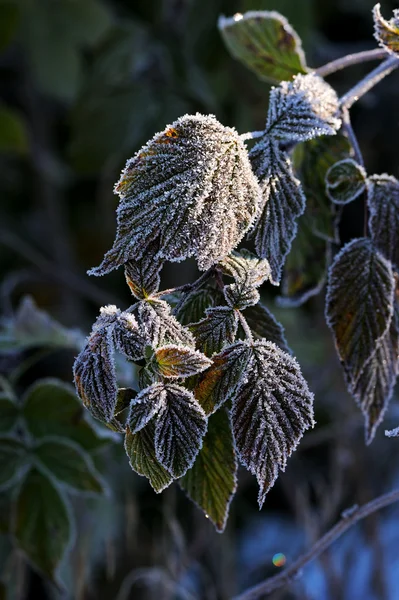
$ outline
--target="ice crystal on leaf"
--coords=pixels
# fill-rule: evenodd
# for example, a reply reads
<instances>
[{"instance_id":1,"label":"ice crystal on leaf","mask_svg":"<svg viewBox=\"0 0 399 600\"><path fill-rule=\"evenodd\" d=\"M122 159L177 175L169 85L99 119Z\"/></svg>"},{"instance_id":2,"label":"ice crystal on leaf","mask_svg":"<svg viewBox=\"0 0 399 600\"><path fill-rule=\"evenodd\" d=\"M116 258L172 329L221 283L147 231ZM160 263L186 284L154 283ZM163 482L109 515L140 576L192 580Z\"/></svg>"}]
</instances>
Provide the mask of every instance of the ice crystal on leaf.
<instances>
[{"instance_id":1,"label":"ice crystal on leaf","mask_svg":"<svg viewBox=\"0 0 399 600\"><path fill-rule=\"evenodd\" d=\"M207 369L213 363L205 355L198 351L188 347L172 345L171 344L160 347L156 350L154 356L157 366L157 371L162 377L171 378L185 378L199 373Z\"/></svg>"},{"instance_id":2,"label":"ice crystal on leaf","mask_svg":"<svg viewBox=\"0 0 399 600\"><path fill-rule=\"evenodd\" d=\"M219 352L225 345L230 344L234 341L237 332L238 324L238 315L236 311L230 307L218 306L206 310L206 317L198 322L191 325L190 329L193 333L199 350L203 351L207 356L211 356L215 353Z\"/></svg>"},{"instance_id":3,"label":"ice crystal on leaf","mask_svg":"<svg viewBox=\"0 0 399 600\"><path fill-rule=\"evenodd\" d=\"M389 328L392 321L395 283L391 265L378 251L371 240L367 238L354 239L344 247L335 258L329 272L328 286L326 300L326 313L327 323L333 332L338 353L342 363L351 392L352 391L366 365L374 356Z\"/></svg>"},{"instance_id":4,"label":"ice crystal on leaf","mask_svg":"<svg viewBox=\"0 0 399 600\"><path fill-rule=\"evenodd\" d=\"M190 331L178 322L176 318L172 315L170 306L164 300L155 300L150 302L144 301L139 304L137 311L137 319L147 336L148 344L154 347L161 346L167 344L178 344L195 348L195 341Z\"/></svg>"},{"instance_id":5,"label":"ice crystal on leaf","mask_svg":"<svg viewBox=\"0 0 399 600\"><path fill-rule=\"evenodd\" d=\"M394 177L385 174L371 176L368 181L368 204L370 213L369 222L370 231L373 239L377 247L384 255L388 259L399 269L399 181Z\"/></svg>"},{"instance_id":6,"label":"ice crystal on leaf","mask_svg":"<svg viewBox=\"0 0 399 600\"><path fill-rule=\"evenodd\" d=\"M284 81L270 92L269 107L265 133L274 138L279 140L299 142L309 140L322 135L334 135L340 127L341 121L335 116L339 107L338 98L334 89L316 74L299 74L291 81Z\"/></svg>"},{"instance_id":7,"label":"ice crystal on leaf","mask_svg":"<svg viewBox=\"0 0 399 600\"><path fill-rule=\"evenodd\" d=\"M278 286L283 265L297 230L297 219L305 210L305 198L299 181L295 178L290 160L287 154L280 149L276 141L267 138L261 140L251 151L250 156L255 172L259 179L263 195L261 212L249 236L254 237L256 250L259 256L268 260L271 270L271 282Z\"/></svg>"},{"instance_id":8,"label":"ice crystal on leaf","mask_svg":"<svg viewBox=\"0 0 399 600\"><path fill-rule=\"evenodd\" d=\"M256 305L260 299L259 291L251 285L251 281L248 276L246 280L242 280L238 283L231 284L224 287L224 294L227 304L232 308L242 310L250 306Z\"/></svg>"},{"instance_id":9,"label":"ice crystal on leaf","mask_svg":"<svg viewBox=\"0 0 399 600\"><path fill-rule=\"evenodd\" d=\"M379 44L389 52L399 57L399 9L395 9L393 12L393 17L388 21L383 18L380 11L380 4L376 4L373 10L374 22L374 35Z\"/></svg>"},{"instance_id":10,"label":"ice crystal on leaf","mask_svg":"<svg viewBox=\"0 0 399 600\"><path fill-rule=\"evenodd\" d=\"M264 259L261 259L245 249L241 249L239 252L234 251L228 256L218 265L218 269L224 274L234 278L238 283L244 280L254 287L258 287L265 281L270 278L270 266L268 261Z\"/></svg>"},{"instance_id":11,"label":"ice crystal on leaf","mask_svg":"<svg viewBox=\"0 0 399 600\"><path fill-rule=\"evenodd\" d=\"M258 208L260 192L257 180L252 171L245 146L235 130L222 125L212 116L197 115L193 116L183 116L163 131L157 134L129 160L115 188L121 199L117 212L118 229L113 248L106 254L102 263L98 268L92 269L91 274L102 275L129 261L137 261L143 257L152 243L158 244L160 258L171 261L180 261L192 256L196 257L200 269L206 269L226 256L239 242L252 224Z\"/></svg>"},{"instance_id":12,"label":"ice crystal on leaf","mask_svg":"<svg viewBox=\"0 0 399 600\"><path fill-rule=\"evenodd\" d=\"M363 193L366 188L366 173L363 167L350 158L339 161L330 167L326 174L326 190L327 194L332 201L337 204L346 204L356 199L359 195Z\"/></svg>"},{"instance_id":13,"label":"ice crystal on leaf","mask_svg":"<svg viewBox=\"0 0 399 600\"><path fill-rule=\"evenodd\" d=\"M267 493L274 483L280 470L284 470L288 458L295 449L305 430L314 425L313 414L313 395L309 389L296 360L272 343L264 340L257 340L252 346L248 346L250 355L246 357L246 366L237 383L233 396L231 413L234 437L239 458L245 467L256 476L260 487L258 497L259 507L263 505Z\"/></svg>"},{"instance_id":14,"label":"ice crystal on leaf","mask_svg":"<svg viewBox=\"0 0 399 600\"><path fill-rule=\"evenodd\" d=\"M385 431L385 435L388 437L399 437L399 427L396 428L392 430L387 430Z\"/></svg>"},{"instance_id":15,"label":"ice crystal on leaf","mask_svg":"<svg viewBox=\"0 0 399 600\"><path fill-rule=\"evenodd\" d=\"M132 401L130 405L130 410L127 423L131 432L136 433L145 427L150 420L157 414L164 405L166 400L166 389L162 383L155 383L140 392Z\"/></svg>"},{"instance_id":16,"label":"ice crystal on leaf","mask_svg":"<svg viewBox=\"0 0 399 600\"><path fill-rule=\"evenodd\" d=\"M133 295L140 300L148 297L158 291L160 283L160 273L164 261L160 258L158 253L159 249L158 244L150 244L147 250L141 258L137 260L130 260L125 263L125 274L126 280Z\"/></svg>"}]
</instances>

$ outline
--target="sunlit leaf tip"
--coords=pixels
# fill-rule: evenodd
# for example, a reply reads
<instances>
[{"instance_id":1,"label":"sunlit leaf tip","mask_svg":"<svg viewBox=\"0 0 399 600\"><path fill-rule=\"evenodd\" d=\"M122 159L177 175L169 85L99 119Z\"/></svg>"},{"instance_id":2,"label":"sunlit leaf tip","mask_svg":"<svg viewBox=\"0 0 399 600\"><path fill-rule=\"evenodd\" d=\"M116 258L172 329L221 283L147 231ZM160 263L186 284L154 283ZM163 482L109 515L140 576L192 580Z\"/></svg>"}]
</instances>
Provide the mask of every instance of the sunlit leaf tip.
<instances>
[{"instance_id":1,"label":"sunlit leaf tip","mask_svg":"<svg viewBox=\"0 0 399 600\"><path fill-rule=\"evenodd\" d=\"M393 17L389 20L387 20L382 17L380 9L381 5L378 3L373 7L374 27L374 35L378 43L389 52L399 57L399 9L393 9Z\"/></svg>"}]
</instances>

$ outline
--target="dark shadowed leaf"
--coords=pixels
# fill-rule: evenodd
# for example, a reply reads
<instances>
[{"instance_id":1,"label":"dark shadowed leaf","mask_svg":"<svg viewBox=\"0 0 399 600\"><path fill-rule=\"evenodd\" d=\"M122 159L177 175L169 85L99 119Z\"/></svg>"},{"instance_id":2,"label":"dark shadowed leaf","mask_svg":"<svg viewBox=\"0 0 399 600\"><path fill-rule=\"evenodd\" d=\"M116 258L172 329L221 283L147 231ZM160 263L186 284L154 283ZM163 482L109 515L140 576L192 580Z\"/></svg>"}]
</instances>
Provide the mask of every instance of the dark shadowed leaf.
<instances>
[{"instance_id":1,"label":"dark shadowed leaf","mask_svg":"<svg viewBox=\"0 0 399 600\"><path fill-rule=\"evenodd\" d=\"M34 454L46 469L60 482L80 492L103 493L104 491L100 476L96 470L89 455L84 452L80 446L65 438L53 438L49 437L43 439L34 450Z\"/></svg>"},{"instance_id":2,"label":"dark shadowed leaf","mask_svg":"<svg viewBox=\"0 0 399 600\"><path fill-rule=\"evenodd\" d=\"M399 268L399 182L396 178L386 175L374 175L369 178L368 183L368 204L370 213L369 222L370 231L374 242L383 255L393 263L398 270Z\"/></svg>"},{"instance_id":3,"label":"dark shadowed leaf","mask_svg":"<svg viewBox=\"0 0 399 600\"><path fill-rule=\"evenodd\" d=\"M168 345L158 348L155 352L155 358L157 365L157 371L162 377L171 378L189 377L207 369L213 363L205 355L198 351L188 347L172 345Z\"/></svg>"},{"instance_id":4,"label":"dark shadowed leaf","mask_svg":"<svg viewBox=\"0 0 399 600\"><path fill-rule=\"evenodd\" d=\"M380 11L380 4L376 4L373 9L374 23L374 35L379 44L388 51L396 55L399 55L399 9L394 9L392 18L388 21L383 18Z\"/></svg>"},{"instance_id":5,"label":"dark shadowed leaf","mask_svg":"<svg viewBox=\"0 0 399 600\"><path fill-rule=\"evenodd\" d=\"M156 457L174 478L182 477L193 464L202 445L202 441L207 429L207 421L205 413L191 392L177 385L167 384L165 388L166 394L165 402L157 416L155 434Z\"/></svg>"},{"instance_id":6,"label":"dark shadowed leaf","mask_svg":"<svg viewBox=\"0 0 399 600\"><path fill-rule=\"evenodd\" d=\"M277 82L291 78L298 73L305 73L307 68L300 38L282 15L273 11L250 11L242 15L238 14L229 18L221 16L218 22L218 26L227 47L232 55L250 69L260 78L267 81Z\"/></svg>"},{"instance_id":7,"label":"dark shadowed leaf","mask_svg":"<svg viewBox=\"0 0 399 600\"><path fill-rule=\"evenodd\" d=\"M43 379L36 383L27 390L23 405L23 413L28 430L36 438L41 438L51 435L55 435L68 438L76 442L86 450L91 451L109 442L114 437L106 430L102 431L100 436L96 423L91 419L89 414L83 407L71 386L55 379Z\"/></svg>"},{"instance_id":8,"label":"dark shadowed leaf","mask_svg":"<svg viewBox=\"0 0 399 600\"><path fill-rule=\"evenodd\" d=\"M11 431L15 425L19 414L19 410L17 406L14 401L5 394L0 393L0 432L2 433Z\"/></svg>"},{"instance_id":9,"label":"dark shadowed leaf","mask_svg":"<svg viewBox=\"0 0 399 600\"><path fill-rule=\"evenodd\" d=\"M56 579L56 571L66 551L71 535L71 526L69 514L65 499L54 485L50 479L36 469L32 469L27 476L21 487L15 504L14 525L14 534L18 546L26 555L32 564L36 568L48 578L52 580Z\"/></svg>"},{"instance_id":10,"label":"dark shadowed leaf","mask_svg":"<svg viewBox=\"0 0 399 600\"><path fill-rule=\"evenodd\" d=\"M161 408L165 405L166 399L166 391L163 383L154 383L140 392L131 402L127 423L130 432L134 434L142 430L159 412Z\"/></svg>"},{"instance_id":11,"label":"dark shadowed leaf","mask_svg":"<svg viewBox=\"0 0 399 600\"><path fill-rule=\"evenodd\" d=\"M367 176L364 168L351 158L339 161L330 167L326 174L326 190L329 197L334 203L344 205L354 200L366 190L366 180Z\"/></svg>"},{"instance_id":12,"label":"dark shadowed leaf","mask_svg":"<svg viewBox=\"0 0 399 600\"><path fill-rule=\"evenodd\" d=\"M336 116L339 104L337 95L333 88L320 77L313 73L306 75L297 75L292 82L285 81L271 91L265 133L275 139L299 142L309 140L322 135L334 135L340 126L341 122Z\"/></svg>"},{"instance_id":13,"label":"dark shadowed leaf","mask_svg":"<svg viewBox=\"0 0 399 600\"><path fill-rule=\"evenodd\" d=\"M326 136L297 145L293 152L293 163L295 173L301 181L306 198L305 217L301 220L306 220L308 226L314 234L328 240L338 242L337 221L337 209L331 202L326 193L325 186L325 176L328 169L338 161L349 157L351 147L347 138L340 134L333 136Z\"/></svg>"},{"instance_id":14,"label":"dark shadowed leaf","mask_svg":"<svg viewBox=\"0 0 399 600\"><path fill-rule=\"evenodd\" d=\"M268 308L261 303L249 308L245 312L245 318L255 338L260 339L262 338L266 340L274 343L284 351L290 354L290 351L285 338L283 326L277 322L275 318Z\"/></svg>"},{"instance_id":15,"label":"dark shadowed leaf","mask_svg":"<svg viewBox=\"0 0 399 600\"><path fill-rule=\"evenodd\" d=\"M151 243L159 243L159 256L173 262L196 256L200 269L205 270L222 259L237 245L251 225L255 216L260 195L258 183L252 172L245 146L235 130L223 126L212 116L197 115L180 118L162 132L157 134L129 160L114 190L121 196L117 214L118 228L113 248L106 254L101 265L89 272L95 275L102 275L131 260L138 260L146 253Z\"/></svg>"},{"instance_id":16,"label":"dark shadowed leaf","mask_svg":"<svg viewBox=\"0 0 399 600\"><path fill-rule=\"evenodd\" d=\"M237 384L246 368L250 355L249 347L244 344L237 342L237 343L227 347L219 354L212 357L212 366L204 373L199 378L193 391L196 398L207 415L214 413L221 405L229 400L233 395Z\"/></svg>"},{"instance_id":17,"label":"dark shadowed leaf","mask_svg":"<svg viewBox=\"0 0 399 600\"><path fill-rule=\"evenodd\" d=\"M355 386L358 379L367 362L374 356L381 341L388 330L392 319L394 295L394 279L391 265L377 250L369 238L354 239L344 247L335 258L329 272L328 285L326 300L326 314L327 322L333 333L338 354L342 363L349 385Z\"/></svg>"},{"instance_id":18,"label":"dark shadowed leaf","mask_svg":"<svg viewBox=\"0 0 399 600\"><path fill-rule=\"evenodd\" d=\"M256 174L259 178L263 195L263 209L250 236L254 237L256 249L259 256L268 260L271 270L270 281L277 286L280 280L283 265L297 230L297 219L303 212L305 208L305 200L300 183L294 176L291 163L287 155L280 150L277 143L264 138L251 150L250 157Z\"/></svg>"},{"instance_id":19,"label":"dark shadowed leaf","mask_svg":"<svg viewBox=\"0 0 399 600\"><path fill-rule=\"evenodd\" d=\"M237 332L238 324L238 315L236 311L229 307L217 306L219 307L211 308L206 310L206 317L197 323L191 324L190 329L193 333L197 343L197 347L208 356L212 356L213 354L218 352L226 345L231 344L234 340Z\"/></svg>"},{"instance_id":20,"label":"dark shadowed leaf","mask_svg":"<svg viewBox=\"0 0 399 600\"><path fill-rule=\"evenodd\" d=\"M133 295L138 299L144 299L150 296L154 293L158 291L160 283L160 274L164 261L158 257L158 244L150 244L146 252L141 259L134 261L128 261L125 265L125 274L126 280Z\"/></svg>"},{"instance_id":21,"label":"dark shadowed leaf","mask_svg":"<svg viewBox=\"0 0 399 600\"><path fill-rule=\"evenodd\" d=\"M285 263L284 267L281 291L283 295L277 298L278 305L285 307L299 306L305 302L311 297L318 294L323 287L326 279L327 269L330 259L330 247L328 242L320 237L314 235L308 224L306 213L299 218L297 235L293 241L290 252Z\"/></svg>"},{"instance_id":22,"label":"dark shadowed leaf","mask_svg":"<svg viewBox=\"0 0 399 600\"><path fill-rule=\"evenodd\" d=\"M201 288L193 291L179 299L176 304L174 312L178 320L184 325L186 325L200 321L205 315L206 309L214 306L218 303L218 299L221 294L214 288L210 286L205 286Z\"/></svg>"},{"instance_id":23,"label":"dark shadowed leaf","mask_svg":"<svg viewBox=\"0 0 399 600\"><path fill-rule=\"evenodd\" d=\"M371 443L388 407L399 370L399 307L396 305L390 327L380 342L374 355L366 364L353 388L352 393L360 407L365 417L365 436L367 445Z\"/></svg>"},{"instance_id":24,"label":"dark shadowed leaf","mask_svg":"<svg viewBox=\"0 0 399 600\"><path fill-rule=\"evenodd\" d=\"M219 532L224 530L228 515L229 507L237 486L237 463L228 412L223 409L210 417L208 424L208 430L204 438L202 448L193 466L180 481L181 486L192 500L203 510L207 518L212 521Z\"/></svg>"},{"instance_id":25,"label":"dark shadowed leaf","mask_svg":"<svg viewBox=\"0 0 399 600\"><path fill-rule=\"evenodd\" d=\"M274 483L280 470L284 470L288 458L295 449L305 430L314 425L313 414L313 397L295 359L282 351L273 343L260 340L255 342L251 349L251 357L234 395L231 412L234 437L239 458L245 467L256 476L260 487L258 497L259 507L263 505L267 493Z\"/></svg>"},{"instance_id":26,"label":"dark shadowed leaf","mask_svg":"<svg viewBox=\"0 0 399 600\"><path fill-rule=\"evenodd\" d=\"M128 426L126 430L125 443L125 449L128 456L132 469L137 473L147 478L156 493L160 493L172 483L173 479L172 477L159 462L156 457L154 440L155 432L155 423L149 423L146 427L136 433L132 433Z\"/></svg>"},{"instance_id":27,"label":"dark shadowed leaf","mask_svg":"<svg viewBox=\"0 0 399 600\"><path fill-rule=\"evenodd\" d=\"M20 474L22 468L26 462L26 449L20 441L11 437L0 437L0 490L13 484Z\"/></svg>"}]
</instances>

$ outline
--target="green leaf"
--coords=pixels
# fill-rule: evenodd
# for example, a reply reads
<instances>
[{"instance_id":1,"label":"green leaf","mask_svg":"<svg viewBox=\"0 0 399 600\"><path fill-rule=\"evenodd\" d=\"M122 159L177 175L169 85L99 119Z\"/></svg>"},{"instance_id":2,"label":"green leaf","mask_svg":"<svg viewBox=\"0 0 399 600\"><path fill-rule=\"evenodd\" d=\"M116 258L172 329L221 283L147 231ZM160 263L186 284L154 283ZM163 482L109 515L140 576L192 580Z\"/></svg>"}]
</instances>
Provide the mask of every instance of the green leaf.
<instances>
[{"instance_id":1,"label":"green leaf","mask_svg":"<svg viewBox=\"0 0 399 600\"><path fill-rule=\"evenodd\" d=\"M314 235L312 230L309 227L309 222L305 214L299 219L297 234L292 244L291 250L285 262L281 290L283 295L277 298L277 302L280 306L287 307L299 306L305 302L311 297L318 294L323 287L326 279L327 268L330 260L330 247L328 242L320 237Z\"/></svg>"},{"instance_id":2,"label":"green leaf","mask_svg":"<svg viewBox=\"0 0 399 600\"><path fill-rule=\"evenodd\" d=\"M106 430L100 430L84 408L74 392L73 387L55 379L44 379L37 382L27 390L24 401L23 414L29 432L36 438L42 438L51 435L55 435L71 439L88 451L95 450L115 438Z\"/></svg>"},{"instance_id":3,"label":"green leaf","mask_svg":"<svg viewBox=\"0 0 399 600\"><path fill-rule=\"evenodd\" d=\"M19 410L14 401L5 394L0 393L0 432L4 433L12 430L16 423L17 419L19 415Z\"/></svg>"},{"instance_id":4,"label":"green leaf","mask_svg":"<svg viewBox=\"0 0 399 600\"><path fill-rule=\"evenodd\" d=\"M347 138L340 134L333 136L326 136L297 145L293 152L293 161L295 173L301 181L306 198L305 218L308 226L314 234L328 240L337 242L337 210L328 197L325 188L325 176L328 169L338 161L349 157L350 149L350 144Z\"/></svg>"},{"instance_id":5,"label":"green leaf","mask_svg":"<svg viewBox=\"0 0 399 600\"><path fill-rule=\"evenodd\" d=\"M15 110L4 105L0 105L0 152L20 154L26 154L28 150L29 146L27 127L22 114Z\"/></svg>"},{"instance_id":6,"label":"green leaf","mask_svg":"<svg viewBox=\"0 0 399 600\"><path fill-rule=\"evenodd\" d=\"M261 303L258 304L245 310L245 318L255 338L259 339L263 338L274 343L284 351L290 353L284 333L284 329L282 325L278 323L272 313Z\"/></svg>"},{"instance_id":7,"label":"green leaf","mask_svg":"<svg viewBox=\"0 0 399 600\"><path fill-rule=\"evenodd\" d=\"M14 438L8 437L0 437L0 489L7 487L15 482L25 463L25 456L26 452L25 448L21 442Z\"/></svg>"},{"instance_id":8,"label":"green leaf","mask_svg":"<svg viewBox=\"0 0 399 600\"><path fill-rule=\"evenodd\" d=\"M213 307L217 303L219 295L217 290L209 286L205 286L184 296L176 303L175 314L178 320L184 325L186 325L200 321L204 317L206 309Z\"/></svg>"},{"instance_id":9,"label":"green leaf","mask_svg":"<svg viewBox=\"0 0 399 600\"><path fill-rule=\"evenodd\" d=\"M69 513L65 500L59 491L48 477L36 469L32 469L23 482L16 500L14 519L14 534L18 547L24 552L31 563L36 568L47 577L52 580L56 580L56 571L64 555L69 543L71 535L71 525Z\"/></svg>"},{"instance_id":10,"label":"green leaf","mask_svg":"<svg viewBox=\"0 0 399 600\"><path fill-rule=\"evenodd\" d=\"M2 0L0 3L0 53L4 51L14 38L19 24L20 16L20 9L15 1Z\"/></svg>"},{"instance_id":11,"label":"green leaf","mask_svg":"<svg viewBox=\"0 0 399 600\"><path fill-rule=\"evenodd\" d=\"M370 214L369 219L369 226L372 239L378 248L386 258L392 262L397 269L399 269L399 181L394 177L386 175L373 175L368 180L368 205Z\"/></svg>"},{"instance_id":12,"label":"green leaf","mask_svg":"<svg viewBox=\"0 0 399 600\"><path fill-rule=\"evenodd\" d=\"M155 425L153 421L136 433L132 433L128 426L126 430L125 443L125 449L128 456L132 469L138 474L146 477L156 493L160 493L173 482L173 478L159 462L156 457L154 440L155 436Z\"/></svg>"},{"instance_id":13,"label":"green leaf","mask_svg":"<svg viewBox=\"0 0 399 600\"><path fill-rule=\"evenodd\" d=\"M233 17L227 18L220 16L218 26L227 47L232 55L255 73L260 79L272 82L277 82L290 79L298 73L307 73L307 68L300 38L284 17L277 12L261 11L250 11L243 15L237 14Z\"/></svg>"},{"instance_id":14,"label":"green leaf","mask_svg":"<svg viewBox=\"0 0 399 600\"><path fill-rule=\"evenodd\" d=\"M219 307L211 308L206 310L206 317L197 323L191 324L190 329L193 333L197 343L197 347L209 357L221 350L226 345L231 344L234 340L237 332L238 324L238 315L236 311L229 307L217 306Z\"/></svg>"},{"instance_id":15,"label":"green leaf","mask_svg":"<svg viewBox=\"0 0 399 600\"><path fill-rule=\"evenodd\" d=\"M393 14L394 16L388 21L383 18L380 11L380 4L376 4L373 9L374 25L374 35L379 44L389 52L395 55L399 55L399 9L394 9Z\"/></svg>"},{"instance_id":16,"label":"green leaf","mask_svg":"<svg viewBox=\"0 0 399 600\"><path fill-rule=\"evenodd\" d=\"M356 384L362 371L375 354L390 326L393 315L393 310L395 283L391 265L377 250L369 238L354 239L341 249L330 268L326 301L326 313L327 323L333 333L337 350L350 388Z\"/></svg>"},{"instance_id":17,"label":"green leaf","mask_svg":"<svg viewBox=\"0 0 399 600\"><path fill-rule=\"evenodd\" d=\"M51 474L60 482L80 492L103 493L104 489L100 476L96 470L89 456L76 444L67 439L46 437L34 448L34 454L37 458Z\"/></svg>"},{"instance_id":18,"label":"green leaf","mask_svg":"<svg viewBox=\"0 0 399 600\"><path fill-rule=\"evenodd\" d=\"M342 205L346 204L354 200L363 193L366 188L366 180L367 176L363 167L350 158L339 161L330 167L326 174L326 188L327 194L332 201L337 204Z\"/></svg>"},{"instance_id":19,"label":"green leaf","mask_svg":"<svg viewBox=\"0 0 399 600\"><path fill-rule=\"evenodd\" d=\"M222 409L210 417L208 424L208 430L203 441L203 446L193 466L179 482L188 495L214 524L217 531L222 532L225 527L228 515L230 503L234 495L237 485L237 463L229 417L227 411Z\"/></svg>"}]
</instances>

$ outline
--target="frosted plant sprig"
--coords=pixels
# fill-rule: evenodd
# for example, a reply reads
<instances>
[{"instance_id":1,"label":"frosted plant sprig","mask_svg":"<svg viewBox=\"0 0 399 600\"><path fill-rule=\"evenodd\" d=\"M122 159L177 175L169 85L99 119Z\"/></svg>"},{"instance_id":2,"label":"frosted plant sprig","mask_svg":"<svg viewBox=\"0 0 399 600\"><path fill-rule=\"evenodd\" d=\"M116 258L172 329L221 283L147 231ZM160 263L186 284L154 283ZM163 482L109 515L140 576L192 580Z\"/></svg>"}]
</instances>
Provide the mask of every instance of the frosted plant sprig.
<instances>
[{"instance_id":1,"label":"frosted plant sprig","mask_svg":"<svg viewBox=\"0 0 399 600\"><path fill-rule=\"evenodd\" d=\"M221 532L225 526L230 502L237 487L237 466L240 461L259 481L259 507L308 428L314 426L313 396L286 341L283 329L261 300L261 285L278 285L285 269L291 285L283 287L282 306L298 303L319 292L328 278L326 315L344 371L347 387L364 414L367 444L371 442L387 408L399 371L398 237L398 181L390 175L368 175L348 112L353 103L399 65L396 53L396 11L392 21L383 21L377 7L374 12L377 33L384 48L342 58L312 72L306 64L298 35L277 12L253 11L239 18L221 19L219 24L226 43L235 56L263 79L274 81L263 131L238 134L235 129L222 125L213 115L185 115L158 133L128 161L114 190L120 196L115 243L93 275L103 275L121 266L136 303L126 310L104 306L74 366L75 387L85 406L107 426L125 435L125 449L133 470L146 478L158 494L176 479ZM326 278L326 263L333 254L327 243L336 239L337 216L332 204L346 204L363 195L367 202L365 236L349 242L335 257ZM341 98L321 76L362 61L386 57L388 50L392 55ZM162 291L162 268L165 262L178 262L193 256L203 272L196 281ZM121 353L139 372L130 389L119 388L114 354ZM236 249L245 236L254 241L256 255L244 248ZM248 154L244 141L255 140Z\"/></svg>"}]
</instances>

